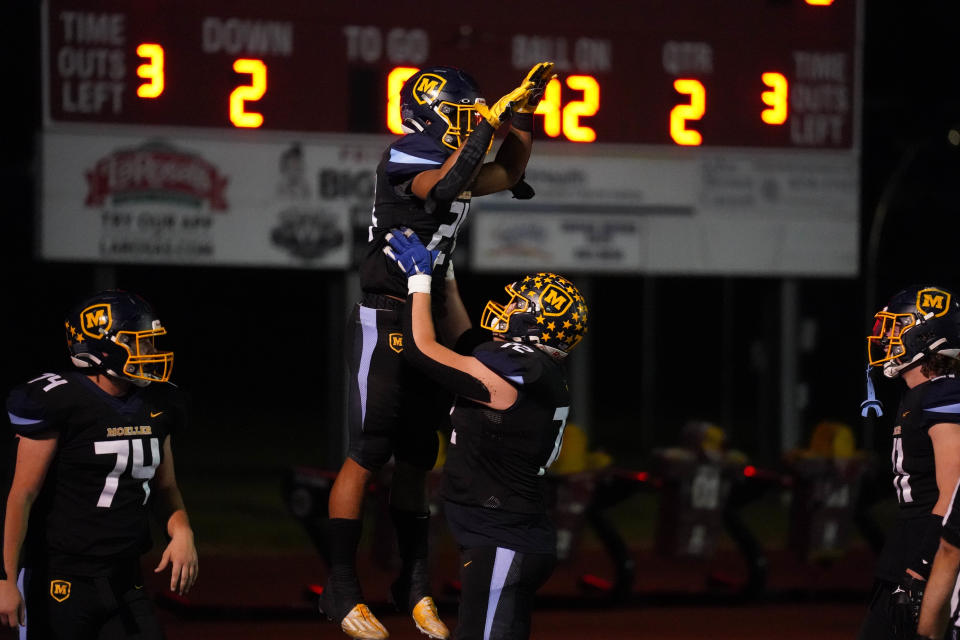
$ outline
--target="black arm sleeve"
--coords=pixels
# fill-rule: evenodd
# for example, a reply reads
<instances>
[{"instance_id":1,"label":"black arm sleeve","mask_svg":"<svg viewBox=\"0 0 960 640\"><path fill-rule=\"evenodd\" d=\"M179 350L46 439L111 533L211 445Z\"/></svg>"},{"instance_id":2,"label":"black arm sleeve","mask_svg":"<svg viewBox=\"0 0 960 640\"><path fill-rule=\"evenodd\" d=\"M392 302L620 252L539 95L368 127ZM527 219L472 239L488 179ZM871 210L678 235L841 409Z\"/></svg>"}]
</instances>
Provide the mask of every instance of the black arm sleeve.
<instances>
[{"instance_id":1,"label":"black arm sleeve","mask_svg":"<svg viewBox=\"0 0 960 640\"><path fill-rule=\"evenodd\" d=\"M944 526L942 532L942 539L955 547L960 548L960 531L948 526Z\"/></svg>"},{"instance_id":2,"label":"black arm sleeve","mask_svg":"<svg viewBox=\"0 0 960 640\"><path fill-rule=\"evenodd\" d=\"M453 368L436 361L424 354L417 346L412 329L412 300L409 295L403 313L404 348L403 353L406 360L446 388L458 395L482 402L490 402L490 393L483 383L474 377L458 369Z\"/></svg>"},{"instance_id":3,"label":"black arm sleeve","mask_svg":"<svg viewBox=\"0 0 960 640\"><path fill-rule=\"evenodd\" d=\"M475 175L477 169L483 161L495 131L490 124L484 120L477 127L469 136L454 164L442 179L438 181L431 190L425 203L425 211L432 215L436 210L446 211L453 200L463 192Z\"/></svg>"},{"instance_id":4,"label":"black arm sleeve","mask_svg":"<svg viewBox=\"0 0 960 640\"><path fill-rule=\"evenodd\" d=\"M933 560L939 545L942 529L942 517L934 514L929 514L923 518L924 533L918 546L913 562L907 567L927 579L928 578Z\"/></svg>"}]
</instances>

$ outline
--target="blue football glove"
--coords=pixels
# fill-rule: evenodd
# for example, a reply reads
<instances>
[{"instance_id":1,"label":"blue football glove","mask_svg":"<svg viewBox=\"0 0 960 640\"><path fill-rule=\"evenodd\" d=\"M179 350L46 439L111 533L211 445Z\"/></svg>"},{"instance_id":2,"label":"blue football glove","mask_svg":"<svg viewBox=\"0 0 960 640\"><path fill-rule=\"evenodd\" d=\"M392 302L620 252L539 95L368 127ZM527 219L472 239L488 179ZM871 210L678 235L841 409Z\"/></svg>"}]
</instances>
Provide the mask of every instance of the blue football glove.
<instances>
[{"instance_id":1,"label":"blue football glove","mask_svg":"<svg viewBox=\"0 0 960 640\"><path fill-rule=\"evenodd\" d=\"M396 262L400 269L409 277L420 274L431 275L433 264L440 251L426 249L416 234L410 228L402 227L398 229L394 229L387 233L386 238L389 245L383 248L384 253Z\"/></svg>"}]
</instances>

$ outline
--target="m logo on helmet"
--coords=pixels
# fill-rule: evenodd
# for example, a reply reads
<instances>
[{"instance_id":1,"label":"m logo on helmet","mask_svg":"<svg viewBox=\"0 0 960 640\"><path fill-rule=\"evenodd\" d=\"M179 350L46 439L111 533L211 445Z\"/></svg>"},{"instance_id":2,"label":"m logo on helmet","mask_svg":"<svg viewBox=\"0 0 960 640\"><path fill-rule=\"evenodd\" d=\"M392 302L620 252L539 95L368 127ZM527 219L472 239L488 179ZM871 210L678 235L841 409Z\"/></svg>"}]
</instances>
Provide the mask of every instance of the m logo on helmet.
<instances>
[{"instance_id":1,"label":"m logo on helmet","mask_svg":"<svg viewBox=\"0 0 960 640\"><path fill-rule=\"evenodd\" d=\"M401 353L403 350L403 334L398 332L393 332L388 335L388 342L391 349L397 353Z\"/></svg>"},{"instance_id":2,"label":"m logo on helmet","mask_svg":"<svg viewBox=\"0 0 960 640\"><path fill-rule=\"evenodd\" d=\"M540 303L545 315L550 316L561 315L569 309L573 301L572 297L564 290L560 287L554 284L548 284L544 289L540 297Z\"/></svg>"},{"instance_id":3,"label":"m logo on helmet","mask_svg":"<svg viewBox=\"0 0 960 640\"><path fill-rule=\"evenodd\" d=\"M438 75L425 73L417 81L412 93L415 100L420 104L428 104L434 102L437 98L441 90L446 83L446 79Z\"/></svg>"},{"instance_id":4,"label":"m logo on helmet","mask_svg":"<svg viewBox=\"0 0 960 640\"><path fill-rule=\"evenodd\" d=\"M951 297L950 293L934 288L927 288L918 291L916 305L918 309L926 314L933 313L935 317L944 316L950 308Z\"/></svg>"},{"instance_id":5,"label":"m logo on helmet","mask_svg":"<svg viewBox=\"0 0 960 640\"><path fill-rule=\"evenodd\" d=\"M109 331L112 325L112 319L111 306L108 304L100 303L85 308L80 314L81 330L86 335L95 338L100 338L104 332Z\"/></svg>"},{"instance_id":6,"label":"m logo on helmet","mask_svg":"<svg viewBox=\"0 0 960 640\"><path fill-rule=\"evenodd\" d=\"M69 581L57 579L58 580L52 580L50 584L50 594L52 598L58 602L63 602L70 596L71 584Z\"/></svg>"}]
</instances>

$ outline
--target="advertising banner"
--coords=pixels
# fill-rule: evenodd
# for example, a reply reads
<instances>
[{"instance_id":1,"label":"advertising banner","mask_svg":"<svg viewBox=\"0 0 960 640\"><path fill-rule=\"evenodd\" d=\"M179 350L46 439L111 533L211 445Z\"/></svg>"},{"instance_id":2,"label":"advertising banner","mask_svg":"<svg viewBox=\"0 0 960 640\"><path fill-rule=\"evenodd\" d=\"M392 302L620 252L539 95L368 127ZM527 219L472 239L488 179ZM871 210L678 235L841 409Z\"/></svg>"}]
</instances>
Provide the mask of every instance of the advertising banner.
<instances>
[{"instance_id":1,"label":"advertising banner","mask_svg":"<svg viewBox=\"0 0 960 640\"><path fill-rule=\"evenodd\" d=\"M547 143L537 144L525 177L536 193L531 200L514 199L508 191L475 199L470 215L460 261L476 271L558 270L568 272L786 276L854 276L858 268L857 162L853 152L638 148L620 147L584 148ZM89 134L77 132L44 133L41 254L45 259L127 263L234 265L344 270L351 267L370 221L376 165L390 137L361 135L282 137L240 142L215 134L208 138Z\"/></svg>"},{"instance_id":2,"label":"advertising banner","mask_svg":"<svg viewBox=\"0 0 960 640\"><path fill-rule=\"evenodd\" d=\"M354 138L345 143L305 144L295 138L278 142L242 142L213 139L48 133L44 134L41 242L41 256L46 259L102 262L268 266L303 268L346 269L352 260L353 216L363 224L369 219L375 166L385 142Z\"/></svg>"},{"instance_id":3,"label":"advertising banner","mask_svg":"<svg viewBox=\"0 0 960 640\"><path fill-rule=\"evenodd\" d=\"M547 268L568 272L786 276L854 276L858 270L858 171L856 153L813 151L804 153L761 150L656 150L625 153L554 154L536 150L525 177L537 193L531 201L512 199L509 193L479 198L474 206L471 230L471 263L477 270L518 271Z\"/></svg>"}]
</instances>

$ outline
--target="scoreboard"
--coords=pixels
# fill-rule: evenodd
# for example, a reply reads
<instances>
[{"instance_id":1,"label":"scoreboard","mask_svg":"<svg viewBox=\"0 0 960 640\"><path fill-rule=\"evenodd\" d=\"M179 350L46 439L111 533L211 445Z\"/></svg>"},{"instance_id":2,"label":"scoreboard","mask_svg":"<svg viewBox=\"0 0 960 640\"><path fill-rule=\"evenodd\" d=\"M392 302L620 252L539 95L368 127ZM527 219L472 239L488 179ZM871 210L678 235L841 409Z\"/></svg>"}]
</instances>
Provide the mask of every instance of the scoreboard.
<instances>
[{"instance_id":1,"label":"scoreboard","mask_svg":"<svg viewBox=\"0 0 960 640\"><path fill-rule=\"evenodd\" d=\"M492 12L495 5L430 8L416 1L334 3L330 2L227 0L48 0L44 30L47 115L49 123L92 123L356 133L397 133L396 91L415 69L438 64L463 67L477 79L489 102L518 85L526 70L540 60L555 60L558 73L538 111L537 126L546 138L584 143L849 149L856 145L858 102L857 4L851 0L811 3L800 0L679 0L624 3L612 0L550 2L547 10L532 2Z\"/></svg>"},{"instance_id":2,"label":"scoreboard","mask_svg":"<svg viewBox=\"0 0 960 640\"><path fill-rule=\"evenodd\" d=\"M424 66L460 66L476 79L488 104L516 87L536 62L553 60L556 72L534 117L534 151L526 175L538 194L528 202L497 194L477 199L462 244L467 269L524 271L531 268L606 273L853 276L859 268L859 181L862 0L611 0L431 5L415 0L336 2L289 0L42 0L42 255L46 259L350 269L369 221L375 167L386 144L400 133L398 93L405 80Z\"/></svg>"}]
</instances>

